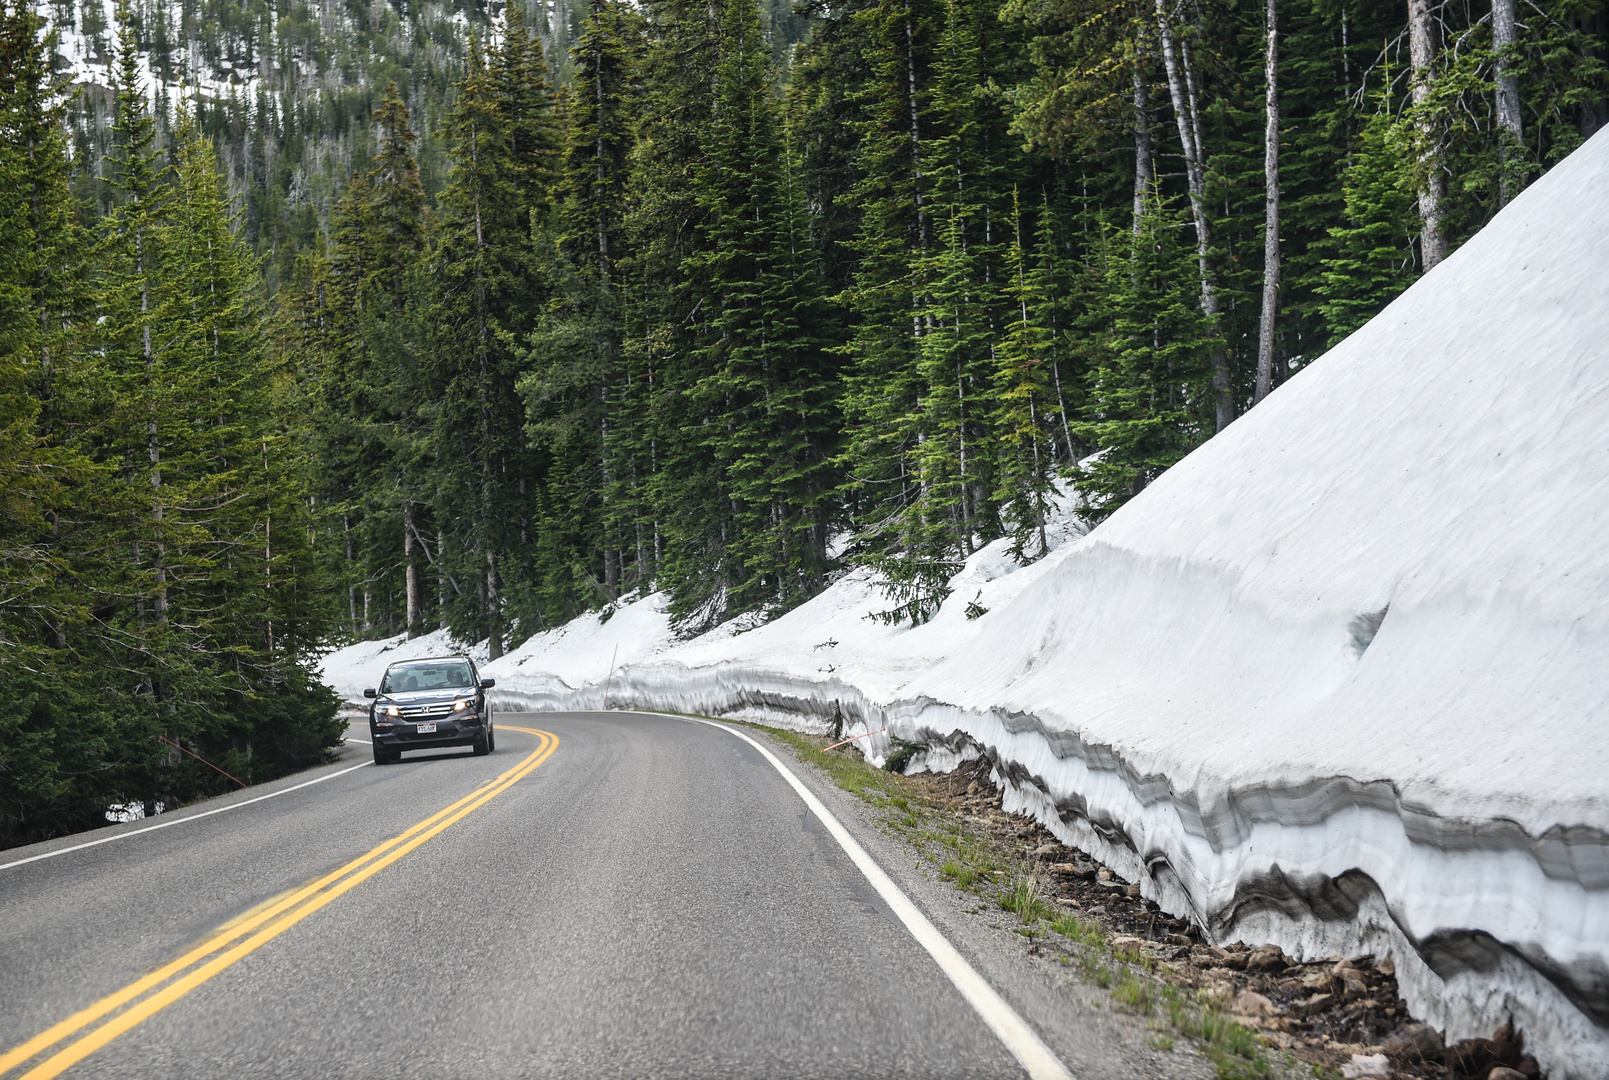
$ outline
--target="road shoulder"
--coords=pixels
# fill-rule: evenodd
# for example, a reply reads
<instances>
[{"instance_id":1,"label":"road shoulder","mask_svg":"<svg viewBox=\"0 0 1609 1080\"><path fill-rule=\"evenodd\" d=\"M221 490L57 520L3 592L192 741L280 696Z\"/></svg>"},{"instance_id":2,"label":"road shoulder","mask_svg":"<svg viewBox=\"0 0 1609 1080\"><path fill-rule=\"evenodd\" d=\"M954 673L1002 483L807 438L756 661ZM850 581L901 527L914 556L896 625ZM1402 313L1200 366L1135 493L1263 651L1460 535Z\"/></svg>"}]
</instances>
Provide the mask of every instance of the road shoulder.
<instances>
[{"instance_id":1,"label":"road shoulder","mask_svg":"<svg viewBox=\"0 0 1609 1080\"><path fill-rule=\"evenodd\" d=\"M1084 1080L1150 1077L1159 1080L1193 1080L1215 1076L1215 1067L1186 1041L1175 1037L1150 1019L1115 1007L1111 994L1083 980L1065 952L1019 933L1019 919L979 894L958 888L940 875L938 867L891 826L908 808L875 803L850 792L801 758L792 743L766 728L743 724L743 730L764 742L833 814L974 968L1029 1022L1074 1075Z\"/></svg>"}]
</instances>

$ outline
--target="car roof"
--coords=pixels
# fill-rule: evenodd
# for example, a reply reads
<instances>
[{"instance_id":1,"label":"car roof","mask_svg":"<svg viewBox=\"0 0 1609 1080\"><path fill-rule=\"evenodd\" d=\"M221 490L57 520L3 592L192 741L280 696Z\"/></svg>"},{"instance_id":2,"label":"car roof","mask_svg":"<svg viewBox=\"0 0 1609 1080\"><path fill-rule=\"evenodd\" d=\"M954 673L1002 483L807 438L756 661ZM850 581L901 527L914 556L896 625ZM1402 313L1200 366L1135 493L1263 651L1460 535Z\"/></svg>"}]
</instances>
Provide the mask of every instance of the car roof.
<instances>
[{"instance_id":1,"label":"car roof","mask_svg":"<svg viewBox=\"0 0 1609 1080\"><path fill-rule=\"evenodd\" d=\"M420 664L438 663L444 661L458 661L471 662L469 657L463 655L455 654L443 656L424 658L417 658L396 661L389 665L388 669Z\"/></svg>"}]
</instances>

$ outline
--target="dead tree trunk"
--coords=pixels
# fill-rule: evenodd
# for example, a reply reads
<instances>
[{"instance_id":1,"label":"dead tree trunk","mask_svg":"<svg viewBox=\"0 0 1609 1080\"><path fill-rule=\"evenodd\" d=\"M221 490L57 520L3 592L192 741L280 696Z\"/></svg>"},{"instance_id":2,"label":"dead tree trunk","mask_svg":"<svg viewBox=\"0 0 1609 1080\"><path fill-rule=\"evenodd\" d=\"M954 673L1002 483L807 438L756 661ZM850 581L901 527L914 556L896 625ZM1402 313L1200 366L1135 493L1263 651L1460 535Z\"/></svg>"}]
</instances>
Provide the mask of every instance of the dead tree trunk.
<instances>
[{"instance_id":1,"label":"dead tree trunk","mask_svg":"<svg viewBox=\"0 0 1609 1080\"><path fill-rule=\"evenodd\" d=\"M1140 234L1145 208L1145 203L1152 180L1152 161L1153 153L1150 126L1149 103L1149 86L1144 77L1140 65L1137 60L1132 70L1135 149L1135 179L1133 199L1133 229L1136 236Z\"/></svg>"},{"instance_id":2,"label":"dead tree trunk","mask_svg":"<svg viewBox=\"0 0 1609 1080\"><path fill-rule=\"evenodd\" d=\"M409 640L417 637L422 633L419 570L415 558L415 533L412 513L410 505L405 507L403 515L406 601L406 629Z\"/></svg>"},{"instance_id":3,"label":"dead tree trunk","mask_svg":"<svg viewBox=\"0 0 1609 1080\"><path fill-rule=\"evenodd\" d=\"M1493 0L1492 17L1493 44L1495 56L1496 118L1498 129L1500 167L1499 178L1499 203L1504 206L1516 194L1520 184L1520 178L1514 174L1514 160L1523 145L1523 133L1517 77L1513 74L1510 54L1516 40L1514 0Z\"/></svg>"},{"instance_id":4,"label":"dead tree trunk","mask_svg":"<svg viewBox=\"0 0 1609 1080\"><path fill-rule=\"evenodd\" d=\"M1417 200L1421 221L1421 256L1423 271L1428 272L1445 258L1445 241L1442 231L1443 202L1446 195L1446 178L1442 170L1436 129L1430 118L1421 111L1418 121L1420 143L1420 164L1425 177ZM1427 103L1434 85L1434 65L1437 47L1437 35L1431 0L1409 0L1409 36L1412 83L1411 96L1414 105L1422 110Z\"/></svg>"},{"instance_id":5,"label":"dead tree trunk","mask_svg":"<svg viewBox=\"0 0 1609 1080\"><path fill-rule=\"evenodd\" d=\"M1231 391L1227 352L1218 328L1220 306L1210 265L1210 233L1206 214L1204 154L1192 72L1181 73L1180 55L1163 0L1156 0L1155 11L1163 60L1185 161L1188 192L1196 234L1202 310L1210 321L1214 338L1211 365L1216 417L1215 430L1223 431L1234 419L1234 405ZM1186 78L1191 86L1187 93Z\"/></svg>"},{"instance_id":6,"label":"dead tree trunk","mask_svg":"<svg viewBox=\"0 0 1609 1080\"><path fill-rule=\"evenodd\" d=\"M1259 335L1258 367L1254 403L1260 403L1272 389L1276 318L1281 265L1280 228L1278 63L1278 42L1276 0L1267 0L1266 6L1265 101L1265 267Z\"/></svg>"}]
</instances>

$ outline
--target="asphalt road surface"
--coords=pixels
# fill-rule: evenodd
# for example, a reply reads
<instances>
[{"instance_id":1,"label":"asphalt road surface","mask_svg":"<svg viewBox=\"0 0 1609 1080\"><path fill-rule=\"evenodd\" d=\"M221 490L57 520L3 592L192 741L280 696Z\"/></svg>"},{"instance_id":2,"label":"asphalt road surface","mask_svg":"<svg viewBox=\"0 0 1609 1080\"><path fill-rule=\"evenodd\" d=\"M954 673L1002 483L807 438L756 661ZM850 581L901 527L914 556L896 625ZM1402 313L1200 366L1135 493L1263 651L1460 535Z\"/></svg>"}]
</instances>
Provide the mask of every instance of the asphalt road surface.
<instances>
[{"instance_id":1,"label":"asphalt road surface","mask_svg":"<svg viewBox=\"0 0 1609 1080\"><path fill-rule=\"evenodd\" d=\"M500 714L497 753L420 752L381 768L367 763L368 746L354 745L338 764L156 818L0 854L0 1078L480 1077L781 1078L1195 1075L1179 1055L1148 1051L1136 1031L1043 974L1022 974L987 930L971 928L947 885L929 883L835 791L778 752L796 787L755 743L716 726L641 713ZM870 871L847 854L833 826L863 842ZM917 910L939 945L918 941L909 914ZM962 973L939 962L953 941ZM963 994L967 972L983 991Z\"/></svg>"}]
</instances>

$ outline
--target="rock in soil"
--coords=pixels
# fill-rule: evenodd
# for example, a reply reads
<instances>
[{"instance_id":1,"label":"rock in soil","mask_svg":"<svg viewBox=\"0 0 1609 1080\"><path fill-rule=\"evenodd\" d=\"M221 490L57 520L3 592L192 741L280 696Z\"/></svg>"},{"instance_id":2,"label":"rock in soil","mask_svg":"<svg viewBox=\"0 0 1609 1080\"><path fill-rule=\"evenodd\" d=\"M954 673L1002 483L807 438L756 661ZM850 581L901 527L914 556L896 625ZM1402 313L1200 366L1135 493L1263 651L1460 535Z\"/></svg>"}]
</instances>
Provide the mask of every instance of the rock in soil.
<instances>
[{"instance_id":1,"label":"rock in soil","mask_svg":"<svg viewBox=\"0 0 1609 1080\"><path fill-rule=\"evenodd\" d=\"M1250 990L1241 992L1234 1000L1233 1012L1250 1017L1268 1016L1275 1013L1276 1009L1272 1001L1265 996Z\"/></svg>"},{"instance_id":2,"label":"rock in soil","mask_svg":"<svg viewBox=\"0 0 1609 1080\"><path fill-rule=\"evenodd\" d=\"M1394 1075L1386 1055L1382 1054L1372 1055L1353 1054L1350 1061L1341 1067L1342 1076L1351 1080L1365 1080L1389 1080Z\"/></svg>"},{"instance_id":3,"label":"rock in soil","mask_svg":"<svg viewBox=\"0 0 1609 1080\"><path fill-rule=\"evenodd\" d=\"M1409 1023L1400 1028L1386 1039L1384 1043L1387 1053L1394 1057L1412 1060L1437 1061L1442 1058L1445 1048L1439 1033L1427 1023Z\"/></svg>"},{"instance_id":4,"label":"rock in soil","mask_svg":"<svg viewBox=\"0 0 1609 1080\"><path fill-rule=\"evenodd\" d=\"M1246 959L1246 970L1256 972L1276 972L1284 970L1288 965L1286 958L1278 946L1270 944L1255 948Z\"/></svg>"}]
</instances>

